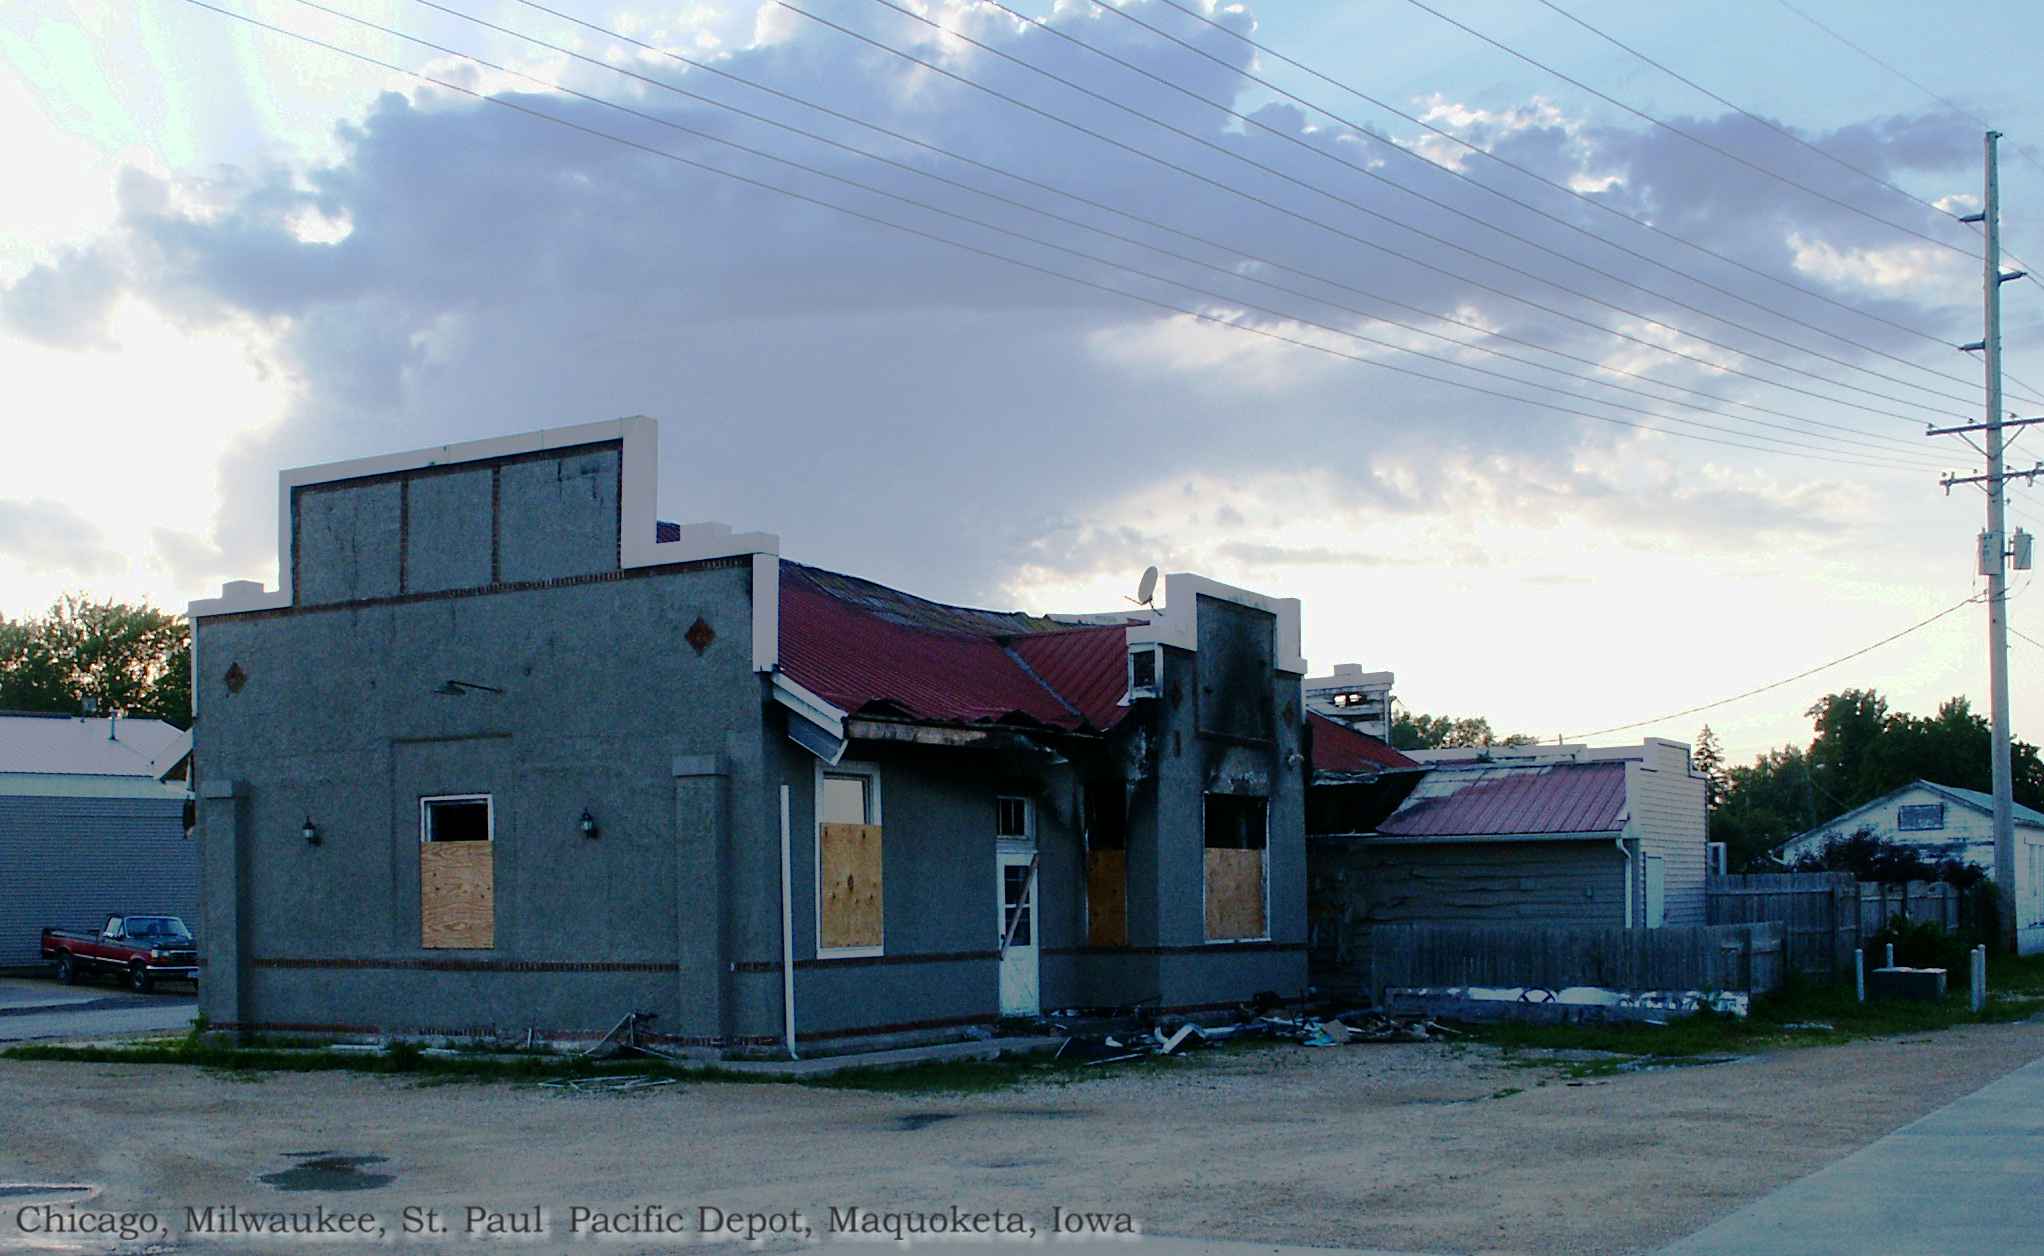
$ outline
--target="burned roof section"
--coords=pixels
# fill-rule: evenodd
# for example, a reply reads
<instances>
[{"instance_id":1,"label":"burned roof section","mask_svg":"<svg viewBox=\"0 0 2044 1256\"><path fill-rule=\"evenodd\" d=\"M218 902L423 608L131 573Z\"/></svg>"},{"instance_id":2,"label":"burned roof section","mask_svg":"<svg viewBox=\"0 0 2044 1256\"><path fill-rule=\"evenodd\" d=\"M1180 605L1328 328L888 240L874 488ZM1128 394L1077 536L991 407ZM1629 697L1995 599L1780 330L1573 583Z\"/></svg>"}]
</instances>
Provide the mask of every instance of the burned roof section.
<instances>
[{"instance_id":1,"label":"burned roof section","mask_svg":"<svg viewBox=\"0 0 2044 1256\"><path fill-rule=\"evenodd\" d=\"M927 600L863 579L783 560L780 595L780 662L787 677L846 712L945 724L1024 723L1068 730L1106 731L1125 716L1126 632L1121 625L1074 624L1044 616L952 606Z\"/></svg>"}]
</instances>

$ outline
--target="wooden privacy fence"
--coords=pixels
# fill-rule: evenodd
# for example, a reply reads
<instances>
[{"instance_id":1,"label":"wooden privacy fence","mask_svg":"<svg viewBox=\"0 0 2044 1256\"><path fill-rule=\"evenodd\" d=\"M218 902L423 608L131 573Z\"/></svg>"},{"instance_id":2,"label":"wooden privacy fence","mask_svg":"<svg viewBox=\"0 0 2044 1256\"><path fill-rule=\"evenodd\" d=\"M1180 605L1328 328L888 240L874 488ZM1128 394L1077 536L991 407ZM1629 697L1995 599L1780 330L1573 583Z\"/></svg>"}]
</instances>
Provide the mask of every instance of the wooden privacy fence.
<instances>
[{"instance_id":1,"label":"wooden privacy fence","mask_svg":"<svg viewBox=\"0 0 2044 1256\"><path fill-rule=\"evenodd\" d=\"M1734 875L1709 878L1706 889L1706 921L1713 926L1774 921L1783 927L1786 964L1798 973L1832 981L1853 972L1853 953L1859 944L1860 914L1858 884L1849 872Z\"/></svg>"},{"instance_id":2,"label":"wooden privacy fence","mask_svg":"<svg viewBox=\"0 0 2044 1256\"><path fill-rule=\"evenodd\" d=\"M1371 932L1372 977L1380 1005L1385 989L1477 986L1558 990L1573 987L1595 987L1625 992L1664 991L1739 991L1757 993L1779 989L1783 978L1783 929L1772 923L1647 929L1416 924L1381 924Z\"/></svg>"},{"instance_id":3,"label":"wooden privacy fence","mask_svg":"<svg viewBox=\"0 0 2044 1256\"><path fill-rule=\"evenodd\" d=\"M1710 878L1706 890L1706 918L1710 925L1773 922L1783 925L1787 963L1795 972L1825 980L1843 980L1854 972L1853 954L1861 944L1898 920L1938 923L1951 933L1963 933L1977 925L1976 895L1942 882L1861 883L1848 872L1731 875Z\"/></svg>"},{"instance_id":4,"label":"wooden privacy fence","mask_svg":"<svg viewBox=\"0 0 2044 1256\"><path fill-rule=\"evenodd\" d=\"M1878 933L1892 921L1905 919L1915 922L1929 921L1939 924L1949 932L1960 932L1963 922L1964 894L1949 883L1913 881L1905 883L1859 883L1859 936L1866 938Z\"/></svg>"}]
</instances>

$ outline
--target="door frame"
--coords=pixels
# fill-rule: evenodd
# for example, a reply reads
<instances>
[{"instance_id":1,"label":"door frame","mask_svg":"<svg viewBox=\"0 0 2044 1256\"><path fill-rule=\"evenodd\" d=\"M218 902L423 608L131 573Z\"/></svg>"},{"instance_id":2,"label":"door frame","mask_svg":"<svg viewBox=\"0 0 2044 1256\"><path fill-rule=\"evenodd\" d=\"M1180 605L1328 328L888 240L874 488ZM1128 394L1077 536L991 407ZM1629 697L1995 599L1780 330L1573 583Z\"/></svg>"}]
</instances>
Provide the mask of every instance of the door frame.
<instances>
[{"instance_id":1,"label":"door frame","mask_svg":"<svg viewBox=\"0 0 2044 1256\"><path fill-rule=\"evenodd\" d=\"M1033 1016L1041 1013L1041 962L1042 930L1040 854L1036 844L1002 840L997 843L995 866L995 897L1002 949L997 950L997 1005L1001 1016ZM1010 962L1021 963L1020 956L1011 961L1009 953L1019 948L1005 945L1009 905L1006 894L1007 868L1018 866L1029 870L1024 899L1028 907L1030 935L1028 964L1032 967L1031 996L1024 1007L1019 1000L1012 1005L1009 996Z\"/></svg>"}]
</instances>

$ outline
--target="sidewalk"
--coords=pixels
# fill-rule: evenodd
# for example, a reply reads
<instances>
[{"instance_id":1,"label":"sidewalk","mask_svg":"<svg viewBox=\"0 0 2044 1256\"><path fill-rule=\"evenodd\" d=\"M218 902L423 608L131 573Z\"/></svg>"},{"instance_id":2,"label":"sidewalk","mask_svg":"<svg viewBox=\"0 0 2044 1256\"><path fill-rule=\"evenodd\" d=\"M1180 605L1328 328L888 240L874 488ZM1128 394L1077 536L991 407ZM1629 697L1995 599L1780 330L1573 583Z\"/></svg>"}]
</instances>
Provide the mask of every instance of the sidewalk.
<instances>
[{"instance_id":1,"label":"sidewalk","mask_svg":"<svg viewBox=\"0 0 2044 1256\"><path fill-rule=\"evenodd\" d=\"M1956 1256L2036 1250L2044 1227L2044 1107L2044 1061L2040 1059L1816 1172L1777 1190L1694 1235L1661 1250L1664 1256L1768 1256L1775 1253L1869 1253Z\"/></svg>"},{"instance_id":2,"label":"sidewalk","mask_svg":"<svg viewBox=\"0 0 2044 1256\"><path fill-rule=\"evenodd\" d=\"M53 980L44 979L0 977L0 1014L69 1006L96 1001L118 991L118 987L102 984L67 987Z\"/></svg>"}]
</instances>

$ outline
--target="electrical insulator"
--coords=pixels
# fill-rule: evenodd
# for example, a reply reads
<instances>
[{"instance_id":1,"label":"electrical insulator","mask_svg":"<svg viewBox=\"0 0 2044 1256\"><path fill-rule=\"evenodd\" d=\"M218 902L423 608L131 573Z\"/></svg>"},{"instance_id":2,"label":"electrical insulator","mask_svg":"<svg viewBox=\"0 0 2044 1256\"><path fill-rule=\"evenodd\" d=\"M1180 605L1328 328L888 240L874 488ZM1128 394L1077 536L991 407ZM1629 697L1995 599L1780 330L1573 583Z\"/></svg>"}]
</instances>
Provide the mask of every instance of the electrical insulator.
<instances>
[{"instance_id":1,"label":"electrical insulator","mask_svg":"<svg viewBox=\"0 0 2044 1256\"><path fill-rule=\"evenodd\" d=\"M2020 528L2014 532L2012 551L2014 569L2022 571L2030 570L2032 566L2033 546L2034 537L2025 530Z\"/></svg>"}]
</instances>

